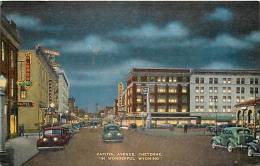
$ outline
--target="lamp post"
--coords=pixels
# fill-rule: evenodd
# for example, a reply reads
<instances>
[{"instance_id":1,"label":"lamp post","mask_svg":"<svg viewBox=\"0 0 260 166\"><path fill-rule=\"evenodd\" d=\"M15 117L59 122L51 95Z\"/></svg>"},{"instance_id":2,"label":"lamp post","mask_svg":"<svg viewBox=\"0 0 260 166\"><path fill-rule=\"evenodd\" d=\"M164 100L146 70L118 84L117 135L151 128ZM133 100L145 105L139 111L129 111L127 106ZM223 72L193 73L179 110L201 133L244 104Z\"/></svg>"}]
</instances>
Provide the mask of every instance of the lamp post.
<instances>
[{"instance_id":1,"label":"lamp post","mask_svg":"<svg viewBox=\"0 0 260 166\"><path fill-rule=\"evenodd\" d=\"M0 153L6 152L5 151L5 146L4 129L3 123L4 115L4 104L5 90L7 85L7 81L5 77L2 75L0 75Z\"/></svg>"}]
</instances>

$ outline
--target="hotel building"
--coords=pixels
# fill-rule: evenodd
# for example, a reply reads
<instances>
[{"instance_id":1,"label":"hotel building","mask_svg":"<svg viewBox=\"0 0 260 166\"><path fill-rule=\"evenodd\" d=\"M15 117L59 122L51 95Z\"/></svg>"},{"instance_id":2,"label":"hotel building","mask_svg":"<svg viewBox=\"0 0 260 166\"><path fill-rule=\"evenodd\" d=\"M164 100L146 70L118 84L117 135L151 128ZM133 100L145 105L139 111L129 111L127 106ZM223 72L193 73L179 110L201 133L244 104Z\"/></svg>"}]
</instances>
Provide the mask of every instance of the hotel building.
<instances>
[{"instance_id":1,"label":"hotel building","mask_svg":"<svg viewBox=\"0 0 260 166\"><path fill-rule=\"evenodd\" d=\"M152 119L152 124L170 123L174 124L183 123L189 123L193 120L195 121L199 118L190 116L190 91L190 79L191 69L149 69L133 68L130 72L128 77L127 84L127 102L126 100L127 105L126 110L128 119L134 118L135 122L139 125L143 125L143 121L140 122L140 119L143 119L147 108L147 102L146 95L142 92L145 87L149 88L150 99L149 102Z\"/></svg>"},{"instance_id":2,"label":"hotel building","mask_svg":"<svg viewBox=\"0 0 260 166\"><path fill-rule=\"evenodd\" d=\"M50 123L56 123L58 116L57 118L53 118L58 105L58 77L52 65L52 58L49 53L45 52L43 48L38 47L34 50L19 51L18 60L18 66L19 70L18 77L18 91L19 121L19 125L24 126L26 132L39 130L41 126Z\"/></svg>"},{"instance_id":3,"label":"hotel building","mask_svg":"<svg viewBox=\"0 0 260 166\"><path fill-rule=\"evenodd\" d=\"M234 122L236 118L236 114L233 109L235 105L241 102L252 99L260 97L259 93L260 85L260 70L207 70L203 69L199 70L193 69L190 80L190 114L193 116L201 116L201 123L215 123L215 120L220 123L223 122Z\"/></svg>"}]
</instances>

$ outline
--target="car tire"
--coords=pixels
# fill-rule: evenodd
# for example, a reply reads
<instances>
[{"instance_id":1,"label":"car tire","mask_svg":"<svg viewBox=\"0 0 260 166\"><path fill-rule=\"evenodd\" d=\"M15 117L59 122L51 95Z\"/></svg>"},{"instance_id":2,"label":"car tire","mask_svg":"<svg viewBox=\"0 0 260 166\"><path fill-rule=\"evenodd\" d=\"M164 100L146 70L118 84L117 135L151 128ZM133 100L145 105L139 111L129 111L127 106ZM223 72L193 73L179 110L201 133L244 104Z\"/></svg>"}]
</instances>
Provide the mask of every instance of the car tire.
<instances>
[{"instance_id":1,"label":"car tire","mask_svg":"<svg viewBox=\"0 0 260 166\"><path fill-rule=\"evenodd\" d=\"M254 150L250 147L248 147L248 155L249 157L253 157Z\"/></svg>"},{"instance_id":2,"label":"car tire","mask_svg":"<svg viewBox=\"0 0 260 166\"><path fill-rule=\"evenodd\" d=\"M212 141L211 145L212 147L212 149L216 149L216 145L217 145L215 141Z\"/></svg>"},{"instance_id":3,"label":"car tire","mask_svg":"<svg viewBox=\"0 0 260 166\"><path fill-rule=\"evenodd\" d=\"M228 152L232 152L233 150L233 145L230 143L229 142L227 148Z\"/></svg>"}]
</instances>

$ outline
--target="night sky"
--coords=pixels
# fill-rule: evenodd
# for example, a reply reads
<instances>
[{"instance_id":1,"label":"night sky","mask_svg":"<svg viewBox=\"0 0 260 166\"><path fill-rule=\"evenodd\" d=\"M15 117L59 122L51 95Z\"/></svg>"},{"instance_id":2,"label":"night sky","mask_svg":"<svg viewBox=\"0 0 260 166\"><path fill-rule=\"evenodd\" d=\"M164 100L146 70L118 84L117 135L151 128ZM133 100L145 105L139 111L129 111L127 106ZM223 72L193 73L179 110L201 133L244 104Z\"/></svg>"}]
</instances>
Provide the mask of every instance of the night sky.
<instances>
[{"instance_id":1,"label":"night sky","mask_svg":"<svg viewBox=\"0 0 260 166\"><path fill-rule=\"evenodd\" d=\"M259 2L161 2L82 2L49 2L3 2L2 11L8 18L15 21L19 29L22 41L20 49L32 49L37 44L60 51L61 55L57 60L64 68L71 84L70 94L76 98L78 106L88 107L90 111L94 111L96 102L100 105L112 105L117 94L117 82L126 80L128 73L132 67L202 68L217 69L259 69L260 55Z\"/></svg>"}]
</instances>

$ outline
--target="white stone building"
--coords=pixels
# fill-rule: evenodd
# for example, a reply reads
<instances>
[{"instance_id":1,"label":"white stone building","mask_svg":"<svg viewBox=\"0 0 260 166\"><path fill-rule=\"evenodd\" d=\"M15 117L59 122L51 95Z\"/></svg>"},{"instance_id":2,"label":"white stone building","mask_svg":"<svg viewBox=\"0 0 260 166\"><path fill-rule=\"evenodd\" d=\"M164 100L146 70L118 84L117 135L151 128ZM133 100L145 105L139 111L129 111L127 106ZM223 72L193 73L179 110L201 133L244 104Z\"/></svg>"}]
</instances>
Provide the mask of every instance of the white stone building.
<instances>
[{"instance_id":1,"label":"white stone building","mask_svg":"<svg viewBox=\"0 0 260 166\"><path fill-rule=\"evenodd\" d=\"M67 113L65 112L69 110L68 104L69 92L69 82L64 70L63 69L59 67L55 67L55 69L58 75L58 113L62 114Z\"/></svg>"},{"instance_id":2,"label":"white stone building","mask_svg":"<svg viewBox=\"0 0 260 166\"><path fill-rule=\"evenodd\" d=\"M260 70L206 70L204 69L198 70L194 69L196 70L192 70L190 81L190 116L201 116L201 123L215 123L216 118L218 123L225 122L234 122L236 114L233 110L234 105L240 102L255 98L260 97L259 93L260 85Z\"/></svg>"}]
</instances>

